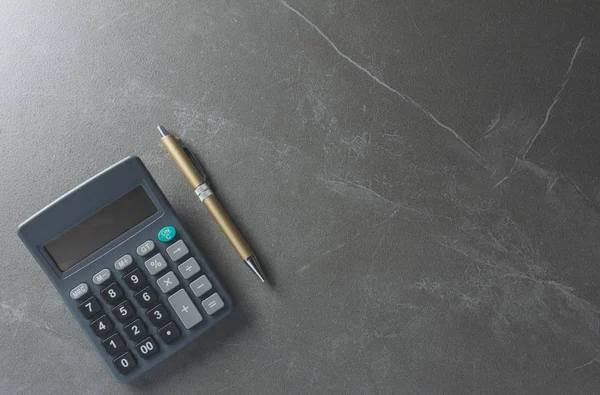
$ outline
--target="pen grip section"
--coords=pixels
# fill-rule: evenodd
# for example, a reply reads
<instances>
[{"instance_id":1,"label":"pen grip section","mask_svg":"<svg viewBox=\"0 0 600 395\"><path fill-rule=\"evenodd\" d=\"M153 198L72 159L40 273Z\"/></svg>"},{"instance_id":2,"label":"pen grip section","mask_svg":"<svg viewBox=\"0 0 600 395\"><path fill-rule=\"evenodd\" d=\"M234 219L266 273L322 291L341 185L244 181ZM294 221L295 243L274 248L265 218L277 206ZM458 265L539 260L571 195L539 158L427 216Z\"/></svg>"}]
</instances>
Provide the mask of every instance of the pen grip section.
<instances>
[{"instance_id":1,"label":"pen grip section","mask_svg":"<svg viewBox=\"0 0 600 395\"><path fill-rule=\"evenodd\" d=\"M253 252L225 210L216 197L213 195L202 201L225 235L243 260L253 255Z\"/></svg>"}]
</instances>

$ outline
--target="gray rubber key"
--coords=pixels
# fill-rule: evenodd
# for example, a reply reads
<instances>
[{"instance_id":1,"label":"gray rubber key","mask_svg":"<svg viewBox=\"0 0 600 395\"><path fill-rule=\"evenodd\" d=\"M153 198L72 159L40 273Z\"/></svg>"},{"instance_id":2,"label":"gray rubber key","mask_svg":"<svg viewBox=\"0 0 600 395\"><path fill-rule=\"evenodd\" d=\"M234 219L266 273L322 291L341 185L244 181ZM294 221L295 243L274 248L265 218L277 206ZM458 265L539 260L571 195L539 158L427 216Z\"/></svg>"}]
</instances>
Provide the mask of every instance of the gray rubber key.
<instances>
[{"instance_id":1,"label":"gray rubber key","mask_svg":"<svg viewBox=\"0 0 600 395\"><path fill-rule=\"evenodd\" d=\"M189 250L185 243L181 240L179 240L167 248L167 253L169 256L171 260L176 261L180 260L182 258L187 254L188 254Z\"/></svg>"},{"instance_id":2,"label":"gray rubber key","mask_svg":"<svg viewBox=\"0 0 600 395\"><path fill-rule=\"evenodd\" d=\"M178 269L184 279L188 279L197 273L201 270L195 258L194 259L193 257L188 259L183 263L178 266Z\"/></svg>"},{"instance_id":3,"label":"gray rubber key","mask_svg":"<svg viewBox=\"0 0 600 395\"><path fill-rule=\"evenodd\" d=\"M157 280L157 284L163 293L167 293L171 291L176 288L179 284L179 281L175 275L172 271L169 272Z\"/></svg>"},{"instance_id":4,"label":"gray rubber key","mask_svg":"<svg viewBox=\"0 0 600 395\"><path fill-rule=\"evenodd\" d=\"M145 256L147 255L154 250L155 246L154 242L150 240L148 240L136 248L136 253L140 256Z\"/></svg>"},{"instance_id":5,"label":"gray rubber key","mask_svg":"<svg viewBox=\"0 0 600 395\"><path fill-rule=\"evenodd\" d=\"M105 282L111 277L111 272L106 268L100 271L93 276L92 280L94 284L99 285Z\"/></svg>"},{"instance_id":6,"label":"gray rubber key","mask_svg":"<svg viewBox=\"0 0 600 395\"><path fill-rule=\"evenodd\" d=\"M171 306L179 318L186 329L190 329L191 328L202 321L202 317L200 313L193 303L188 295L185 290L181 289L169 297L168 300Z\"/></svg>"},{"instance_id":7,"label":"gray rubber key","mask_svg":"<svg viewBox=\"0 0 600 395\"><path fill-rule=\"evenodd\" d=\"M202 304L203 308L206 310L207 314L211 315L218 311L219 310L224 306L224 303L220 296L216 293L214 293L203 301Z\"/></svg>"},{"instance_id":8,"label":"gray rubber key","mask_svg":"<svg viewBox=\"0 0 600 395\"><path fill-rule=\"evenodd\" d=\"M205 274L189 284L190 288L196 297L200 297L211 289L212 289L212 285Z\"/></svg>"},{"instance_id":9,"label":"gray rubber key","mask_svg":"<svg viewBox=\"0 0 600 395\"><path fill-rule=\"evenodd\" d=\"M117 260L114 264L115 269L120 271L124 269L133 263L133 259L132 259L131 255L127 254Z\"/></svg>"},{"instance_id":10,"label":"gray rubber key","mask_svg":"<svg viewBox=\"0 0 600 395\"><path fill-rule=\"evenodd\" d=\"M73 299L79 299L83 296L87 294L89 290L89 286L85 283L81 283L70 291L70 297Z\"/></svg>"},{"instance_id":11,"label":"gray rubber key","mask_svg":"<svg viewBox=\"0 0 600 395\"><path fill-rule=\"evenodd\" d=\"M147 260L144 264L149 273L149 274L154 275L167 268L167 264L165 260L162 255L159 253Z\"/></svg>"}]
</instances>

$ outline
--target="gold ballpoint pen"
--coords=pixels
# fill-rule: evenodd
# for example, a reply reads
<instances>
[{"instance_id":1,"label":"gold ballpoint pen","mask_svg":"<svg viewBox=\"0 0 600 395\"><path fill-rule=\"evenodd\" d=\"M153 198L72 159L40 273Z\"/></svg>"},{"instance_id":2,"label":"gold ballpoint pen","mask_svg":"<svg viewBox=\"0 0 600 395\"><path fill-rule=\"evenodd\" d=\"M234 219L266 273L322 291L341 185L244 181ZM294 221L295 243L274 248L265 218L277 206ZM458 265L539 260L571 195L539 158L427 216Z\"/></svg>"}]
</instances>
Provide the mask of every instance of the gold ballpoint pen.
<instances>
[{"instance_id":1,"label":"gold ballpoint pen","mask_svg":"<svg viewBox=\"0 0 600 395\"><path fill-rule=\"evenodd\" d=\"M263 282L265 282L265 278L258 261L255 255L208 185L208 181L203 169L195 158L178 138L168 134L164 127L158 125L158 129L162 137L161 141L172 158L194 189L196 194L208 210L244 262L259 278Z\"/></svg>"}]
</instances>

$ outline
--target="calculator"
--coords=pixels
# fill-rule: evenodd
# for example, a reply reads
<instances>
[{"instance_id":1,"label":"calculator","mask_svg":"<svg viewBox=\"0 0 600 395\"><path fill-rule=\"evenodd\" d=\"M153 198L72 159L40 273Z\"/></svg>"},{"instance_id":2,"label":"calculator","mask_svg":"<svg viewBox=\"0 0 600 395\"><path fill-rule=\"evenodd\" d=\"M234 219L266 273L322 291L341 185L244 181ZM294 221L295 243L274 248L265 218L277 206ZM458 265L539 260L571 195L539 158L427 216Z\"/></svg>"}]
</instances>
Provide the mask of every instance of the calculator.
<instances>
[{"instance_id":1,"label":"calculator","mask_svg":"<svg viewBox=\"0 0 600 395\"><path fill-rule=\"evenodd\" d=\"M118 382L128 382L146 372L189 344L229 314L232 308L231 298L212 270L205 257L177 217L163 193L138 157L132 156L119 162L70 191L34 215L19 226L18 234L56 288L112 375Z\"/></svg>"}]
</instances>

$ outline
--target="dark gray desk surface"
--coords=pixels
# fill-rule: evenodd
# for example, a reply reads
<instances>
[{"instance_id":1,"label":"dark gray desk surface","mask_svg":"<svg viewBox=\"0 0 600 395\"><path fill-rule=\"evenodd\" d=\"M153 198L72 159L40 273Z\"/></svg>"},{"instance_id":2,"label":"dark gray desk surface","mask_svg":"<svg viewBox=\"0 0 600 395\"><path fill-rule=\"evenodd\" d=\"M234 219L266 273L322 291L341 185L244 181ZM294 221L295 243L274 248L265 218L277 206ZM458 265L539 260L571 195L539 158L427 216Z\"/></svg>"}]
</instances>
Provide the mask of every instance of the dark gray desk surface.
<instances>
[{"instance_id":1,"label":"dark gray desk surface","mask_svg":"<svg viewBox=\"0 0 600 395\"><path fill-rule=\"evenodd\" d=\"M600 178L600 43L595 2L555 2L536 7L530 2L387 1L218 1L12 1L0 2L0 218L2 225L2 271L0 278L0 393L256 393L591 393L600 391ZM18 223L66 191L130 153L141 157L206 251L239 303L231 321L132 386L121 386L111 380L53 288L14 234ZM155 125L159 122L180 134L204 161L220 197L258 252L276 286L262 286L240 262L161 147Z\"/></svg>"}]
</instances>

